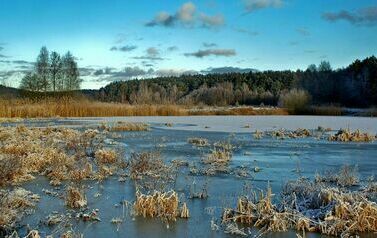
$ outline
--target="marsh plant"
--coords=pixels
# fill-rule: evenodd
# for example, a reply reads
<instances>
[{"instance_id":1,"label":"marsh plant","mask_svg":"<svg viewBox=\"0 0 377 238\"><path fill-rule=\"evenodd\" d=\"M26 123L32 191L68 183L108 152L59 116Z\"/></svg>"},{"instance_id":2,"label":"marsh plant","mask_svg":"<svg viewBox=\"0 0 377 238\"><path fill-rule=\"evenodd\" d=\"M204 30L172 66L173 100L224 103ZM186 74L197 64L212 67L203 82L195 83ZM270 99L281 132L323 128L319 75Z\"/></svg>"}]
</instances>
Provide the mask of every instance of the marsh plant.
<instances>
[{"instance_id":1,"label":"marsh plant","mask_svg":"<svg viewBox=\"0 0 377 238\"><path fill-rule=\"evenodd\" d=\"M377 204L368 199L369 193L364 189L353 191L341 189L339 187L328 184L309 181L308 179L300 178L300 179L286 183L279 199L277 203L273 203L273 194L270 186L265 193L261 191L248 193L238 198L236 209L228 208L224 209L222 221L229 226L233 222L241 223L260 228L259 233L262 235L268 232L279 232L293 229L303 233L304 238L307 231L333 236L349 237L364 232L377 232L377 226L376 220L377 214ZM344 167L339 173L340 178L344 176L348 178L353 177L348 175L349 171L348 167ZM352 183L356 179L351 179Z\"/></svg>"}]
</instances>

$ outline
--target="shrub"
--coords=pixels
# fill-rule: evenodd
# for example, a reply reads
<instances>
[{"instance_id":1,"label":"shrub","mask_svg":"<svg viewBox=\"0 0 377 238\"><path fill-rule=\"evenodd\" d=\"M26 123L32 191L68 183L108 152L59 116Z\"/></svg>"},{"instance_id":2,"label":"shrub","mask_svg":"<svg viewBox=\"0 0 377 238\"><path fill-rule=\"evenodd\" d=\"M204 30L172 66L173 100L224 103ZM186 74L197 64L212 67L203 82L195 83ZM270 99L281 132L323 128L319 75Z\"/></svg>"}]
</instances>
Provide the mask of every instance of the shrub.
<instances>
[{"instance_id":1,"label":"shrub","mask_svg":"<svg viewBox=\"0 0 377 238\"><path fill-rule=\"evenodd\" d=\"M279 102L279 106L280 106L287 109L290 113L294 114L301 113L306 111L310 103L311 98L310 94L306 91L301 89L293 89L289 91L280 95Z\"/></svg>"}]
</instances>

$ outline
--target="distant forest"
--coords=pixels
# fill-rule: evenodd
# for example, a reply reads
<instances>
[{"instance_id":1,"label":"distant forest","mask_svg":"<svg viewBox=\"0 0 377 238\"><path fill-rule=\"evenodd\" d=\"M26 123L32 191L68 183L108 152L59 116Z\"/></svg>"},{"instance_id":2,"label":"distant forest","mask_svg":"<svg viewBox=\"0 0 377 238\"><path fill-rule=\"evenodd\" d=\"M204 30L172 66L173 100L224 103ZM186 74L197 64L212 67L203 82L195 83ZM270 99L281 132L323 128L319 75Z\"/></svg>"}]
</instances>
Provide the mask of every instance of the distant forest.
<instances>
[{"instance_id":1,"label":"distant forest","mask_svg":"<svg viewBox=\"0 0 377 238\"><path fill-rule=\"evenodd\" d=\"M285 95L297 95L291 99L295 101L304 100L312 105L331 105L351 107L369 107L377 105L377 58L373 56L362 60L356 60L346 68L333 70L328 62L324 61L317 66L312 64L304 71L272 71L241 73L213 74L201 75L185 75L177 77L168 77L114 82L99 90L98 98L102 101L137 104L176 104L199 105L214 105L218 106L233 105L277 105Z\"/></svg>"}]
</instances>

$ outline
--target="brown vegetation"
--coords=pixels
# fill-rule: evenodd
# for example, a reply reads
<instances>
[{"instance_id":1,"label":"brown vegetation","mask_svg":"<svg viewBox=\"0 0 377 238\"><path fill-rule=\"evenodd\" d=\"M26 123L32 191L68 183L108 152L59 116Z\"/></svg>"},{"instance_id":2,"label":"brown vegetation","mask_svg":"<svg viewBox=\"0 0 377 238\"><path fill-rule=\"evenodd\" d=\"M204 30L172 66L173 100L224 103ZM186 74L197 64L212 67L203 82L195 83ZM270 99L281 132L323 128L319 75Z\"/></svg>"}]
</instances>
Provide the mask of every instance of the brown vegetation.
<instances>
[{"instance_id":1,"label":"brown vegetation","mask_svg":"<svg viewBox=\"0 0 377 238\"><path fill-rule=\"evenodd\" d=\"M87 200L85 196L79 189L75 187L69 186L67 189L66 201L66 205L71 208L82 208L86 206L87 204Z\"/></svg>"},{"instance_id":2,"label":"brown vegetation","mask_svg":"<svg viewBox=\"0 0 377 238\"><path fill-rule=\"evenodd\" d=\"M126 122L125 122L120 121L111 126L110 129L112 131L145 131L149 130L149 125L145 123Z\"/></svg>"},{"instance_id":3,"label":"brown vegetation","mask_svg":"<svg viewBox=\"0 0 377 238\"><path fill-rule=\"evenodd\" d=\"M229 162L231 161L232 155L232 151L233 147L230 143L224 142L218 142L214 144L215 148L211 150L211 151L206 157L202 159L202 161L205 165L209 165L205 168L203 168L203 174L210 175L214 175L218 173L230 172L229 171Z\"/></svg>"},{"instance_id":4,"label":"brown vegetation","mask_svg":"<svg viewBox=\"0 0 377 238\"><path fill-rule=\"evenodd\" d=\"M181 116L188 115L188 111L181 107L174 105L134 105L118 103L109 103L94 101L73 99L71 98L65 98L59 99L47 98L49 99L37 100L30 100L26 99L14 100L6 100L0 99L0 117L9 118L15 117L24 118L55 117L97 117L120 116Z\"/></svg>"},{"instance_id":5,"label":"brown vegetation","mask_svg":"<svg viewBox=\"0 0 377 238\"><path fill-rule=\"evenodd\" d=\"M334 183L338 185L343 187L347 187L357 185L359 181L358 176L358 170L357 166L355 166L343 165L339 171L340 172L328 171L323 175L319 174L315 174L315 182L318 183Z\"/></svg>"},{"instance_id":6,"label":"brown vegetation","mask_svg":"<svg viewBox=\"0 0 377 238\"><path fill-rule=\"evenodd\" d=\"M204 138L199 138L196 137L192 138L188 138L188 143L192 144L196 146L201 147L209 146L208 140Z\"/></svg>"},{"instance_id":7,"label":"brown vegetation","mask_svg":"<svg viewBox=\"0 0 377 238\"><path fill-rule=\"evenodd\" d=\"M189 211L185 202L182 206L183 207L179 208L179 200L178 195L175 191L163 192L165 193L155 191L153 194L149 195L143 194L138 191L136 194L136 200L134 204L134 208L136 215L145 217L149 217L153 218L156 217L161 219L166 222L175 221L178 217L185 218L189 218Z\"/></svg>"},{"instance_id":8,"label":"brown vegetation","mask_svg":"<svg viewBox=\"0 0 377 238\"><path fill-rule=\"evenodd\" d=\"M12 190L0 190L0 237L4 233L11 230L15 227L16 223L20 221L24 214L30 211L35 205L35 203L39 201L39 196L28 191L22 188L16 188Z\"/></svg>"},{"instance_id":9,"label":"brown vegetation","mask_svg":"<svg viewBox=\"0 0 377 238\"><path fill-rule=\"evenodd\" d=\"M282 193L282 201L277 204L273 204L272 199L273 195L269 187L265 195L262 191L258 196L255 192L248 196L243 196L239 197L236 209L225 208L222 219L224 223L229 224L229 222L238 222L255 226L261 228L261 234L272 231L273 232L285 231L292 229L305 233L305 231L318 232L326 235L347 237L364 232L377 232L377 205L373 202L368 200L366 194L362 191L342 191L337 188L331 187L321 184L313 183L304 179L301 179L287 183Z\"/></svg>"},{"instance_id":10,"label":"brown vegetation","mask_svg":"<svg viewBox=\"0 0 377 238\"><path fill-rule=\"evenodd\" d=\"M132 154L129 163L129 171L131 179L135 180L137 189L142 190L148 191L159 190L165 190L170 183L175 181L176 175L175 165L169 165L165 164L158 152L144 152L142 153L136 153Z\"/></svg>"},{"instance_id":11,"label":"brown vegetation","mask_svg":"<svg viewBox=\"0 0 377 238\"><path fill-rule=\"evenodd\" d=\"M350 142L369 142L373 141L377 139L376 136L372 135L368 133L363 133L359 130L357 130L353 132L348 129L340 129L336 134L329 137L330 142L331 141Z\"/></svg>"},{"instance_id":12,"label":"brown vegetation","mask_svg":"<svg viewBox=\"0 0 377 238\"><path fill-rule=\"evenodd\" d=\"M118 154L111 150L103 149L103 140L104 135L98 131L89 129L85 131L81 132L77 130L60 128L30 128L23 126L15 127L0 127L0 185L18 183L28 180L33 179L33 175L39 174L47 176L50 180L52 185L59 185L62 180L78 180L103 177L110 175L120 167L123 162ZM91 157L96 159L90 159Z\"/></svg>"}]
</instances>

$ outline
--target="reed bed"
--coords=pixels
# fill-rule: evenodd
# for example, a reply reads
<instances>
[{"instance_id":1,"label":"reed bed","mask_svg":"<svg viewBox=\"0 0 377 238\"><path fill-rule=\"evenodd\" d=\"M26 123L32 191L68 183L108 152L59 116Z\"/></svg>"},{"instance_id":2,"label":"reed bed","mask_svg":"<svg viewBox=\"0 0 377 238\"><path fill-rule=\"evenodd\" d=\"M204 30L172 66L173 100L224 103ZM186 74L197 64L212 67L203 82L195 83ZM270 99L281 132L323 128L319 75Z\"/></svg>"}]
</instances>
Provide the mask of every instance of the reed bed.
<instances>
[{"instance_id":1,"label":"reed bed","mask_svg":"<svg viewBox=\"0 0 377 238\"><path fill-rule=\"evenodd\" d=\"M215 107L199 108L192 106L165 104L152 105L148 104L142 105L135 105L120 103L112 103L89 100L84 98L64 97L57 98L49 97L51 98L31 99L0 99L0 118L31 118L54 117L99 117L122 116L176 116L199 115L289 115L286 110L279 108L255 108L246 106L242 107L229 107L219 108Z\"/></svg>"},{"instance_id":2,"label":"reed bed","mask_svg":"<svg viewBox=\"0 0 377 238\"><path fill-rule=\"evenodd\" d=\"M6 100L0 99L0 117L5 118L12 118L16 117L21 118L61 117L99 117L122 116L184 116L189 114L187 110L182 106L170 105L134 105L118 103L109 103L70 98L62 98L58 99L50 98L37 100L22 99L16 100Z\"/></svg>"},{"instance_id":3,"label":"reed bed","mask_svg":"<svg viewBox=\"0 0 377 238\"><path fill-rule=\"evenodd\" d=\"M189 211L185 202L179 209L179 199L178 194L172 190L167 192L160 192L156 191L152 194L149 195L140 193L138 190L136 193L136 200L134 204L134 208L136 216L140 216L154 218L159 218L165 222L169 222L176 221L177 217L184 218L189 218Z\"/></svg>"}]
</instances>

